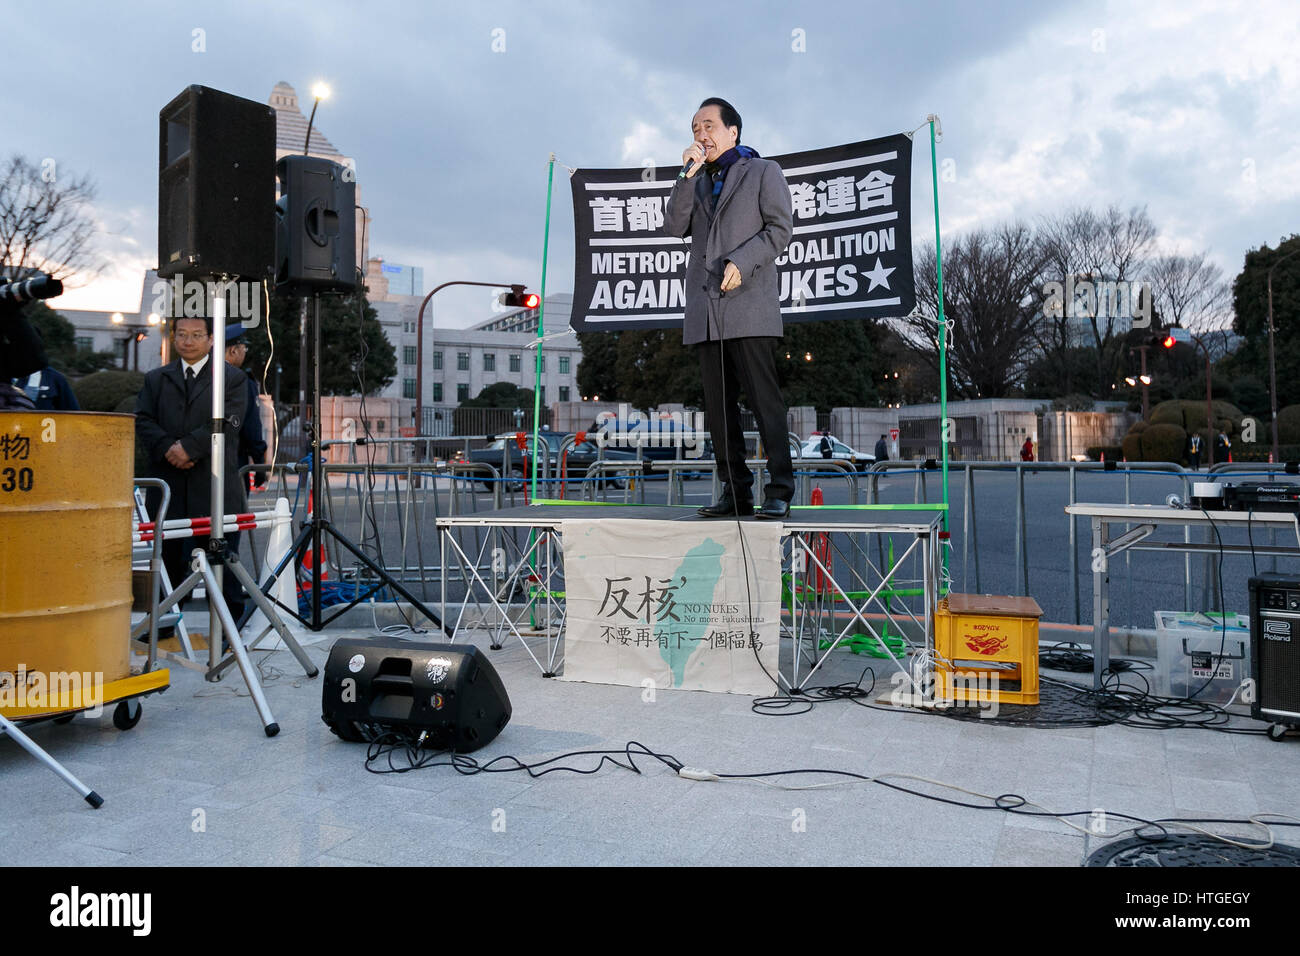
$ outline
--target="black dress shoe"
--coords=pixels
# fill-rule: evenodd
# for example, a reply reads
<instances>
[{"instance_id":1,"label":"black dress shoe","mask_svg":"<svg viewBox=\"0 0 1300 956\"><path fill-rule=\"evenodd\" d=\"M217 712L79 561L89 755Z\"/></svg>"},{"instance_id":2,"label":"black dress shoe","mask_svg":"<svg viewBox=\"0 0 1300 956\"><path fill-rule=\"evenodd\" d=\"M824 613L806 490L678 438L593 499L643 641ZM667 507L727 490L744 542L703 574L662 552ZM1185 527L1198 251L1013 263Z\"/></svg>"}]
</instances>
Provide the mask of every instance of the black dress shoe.
<instances>
[{"instance_id":1,"label":"black dress shoe","mask_svg":"<svg viewBox=\"0 0 1300 956\"><path fill-rule=\"evenodd\" d=\"M782 499L776 499L768 498L755 515L761 519L781 520L789 516L790 510L790 502Z\"/></svg>"},{"instance_id":2,"label":"black dress shoe","mask_svg":"<svg viewBox=\"0 0 1300 956\"><path fill-rule=\"evenodd\" d=\"M725 490L719 499L715 504L698 508L698 514L707 517L748 517L754 514L753 498L742 498L738 501L730 490Z\"/></svg>"}]
</instances>

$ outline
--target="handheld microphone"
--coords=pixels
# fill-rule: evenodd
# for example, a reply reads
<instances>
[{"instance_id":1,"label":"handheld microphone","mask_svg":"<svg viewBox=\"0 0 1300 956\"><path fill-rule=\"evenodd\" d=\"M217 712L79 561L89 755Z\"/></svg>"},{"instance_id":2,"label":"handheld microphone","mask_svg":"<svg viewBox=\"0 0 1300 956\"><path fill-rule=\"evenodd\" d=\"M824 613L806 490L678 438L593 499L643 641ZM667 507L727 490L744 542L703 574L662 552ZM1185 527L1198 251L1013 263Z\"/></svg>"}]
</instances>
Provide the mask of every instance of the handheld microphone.
<instances>
[{"instance_id":1,"label":"handheld microphone","mask_svg":"<svg viewBox=\"0 0 1300 956\"><path fill-rule=\"evenodd\" d=\"M683 172L684 176L689 177L693 176L694 172L704 163L703 159L699 160L694 160L686 167L684 167Z\"/></svg>"}]
</instances>

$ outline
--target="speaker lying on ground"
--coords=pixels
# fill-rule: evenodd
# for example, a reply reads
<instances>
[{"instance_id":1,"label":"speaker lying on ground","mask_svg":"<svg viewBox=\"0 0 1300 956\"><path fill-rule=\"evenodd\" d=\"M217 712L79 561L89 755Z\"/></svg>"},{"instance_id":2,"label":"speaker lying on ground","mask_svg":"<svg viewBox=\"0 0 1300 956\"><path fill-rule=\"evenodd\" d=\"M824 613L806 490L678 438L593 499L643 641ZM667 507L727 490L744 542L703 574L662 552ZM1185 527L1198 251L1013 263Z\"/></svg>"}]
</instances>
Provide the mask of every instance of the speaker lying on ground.
<instances>
[{"instance_id":1,"label":"speaker lying on ground","mask_svg":"<svg viewBox=\"0 0 1300 956\"><path fill-rule=\"evenodd\" d=\"M386 732L396 732L415 737L426 734L422 745L431 749L470 752L491 742L507 724L513 711L501 679L487 658L474 645L422 644L391 639L343 639L334 644L325 668L322 700L323 720L335 734L346 741L369 741Z\"/></svg>"}]
</instances>

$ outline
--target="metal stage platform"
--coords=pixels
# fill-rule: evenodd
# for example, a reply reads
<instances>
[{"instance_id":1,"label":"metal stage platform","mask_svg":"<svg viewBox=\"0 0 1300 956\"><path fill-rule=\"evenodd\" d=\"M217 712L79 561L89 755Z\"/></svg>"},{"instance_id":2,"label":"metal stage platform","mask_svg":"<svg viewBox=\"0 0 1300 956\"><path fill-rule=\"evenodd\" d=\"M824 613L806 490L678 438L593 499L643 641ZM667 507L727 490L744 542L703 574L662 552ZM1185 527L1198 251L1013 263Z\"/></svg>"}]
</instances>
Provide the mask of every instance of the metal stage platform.
<instances>
[{"instance_id":1,"label":"metal stage platform","mask_svg":"<svg viewBox=\"0 0 1300 956\"><path fill-rule=\"evenodd\" d=\"M923 505L796 506L782 523L782 643L778 679L786 690L805 688L831 653L845 645L893 667L916 693L924 693L908 661L913 654L933 655L934 616L941 589L948 591L947 562L940 559L942 504ZM709 519L698 515L694 506L649 506L541 501L532 505L476 514L438 517L442 620L454 637L462 627L486 627L496 648L511 636L519 641L544 676L556 676L563 664L564 605L563 538L566 526L616 518L679 524L734 524L736 519ZM672 531L666 528L664 548L673 548ZM742 527L756 519L740 519Z\"/></svg>"}]
</instances>

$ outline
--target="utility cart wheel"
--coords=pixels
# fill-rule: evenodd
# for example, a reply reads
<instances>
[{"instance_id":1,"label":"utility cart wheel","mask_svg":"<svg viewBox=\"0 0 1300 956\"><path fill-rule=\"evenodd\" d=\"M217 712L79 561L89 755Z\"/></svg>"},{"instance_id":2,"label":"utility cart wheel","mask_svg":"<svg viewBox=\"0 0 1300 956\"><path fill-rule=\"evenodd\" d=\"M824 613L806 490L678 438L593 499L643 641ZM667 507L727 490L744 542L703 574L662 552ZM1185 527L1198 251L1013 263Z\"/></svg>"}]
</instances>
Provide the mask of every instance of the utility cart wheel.
<instances>
[{"instance_id":1,"label":"utility cart wheel","mask_svg":"<svg viewBox=\"0 0 1300 956\"><path fill-rule=\"evenodd\" d=\"M137 700L129 699L118 702L113 713L113 723L119 730L126 731L135 727L141 719L142 713L142 706Z\"/></svg>"}]
</instances>

